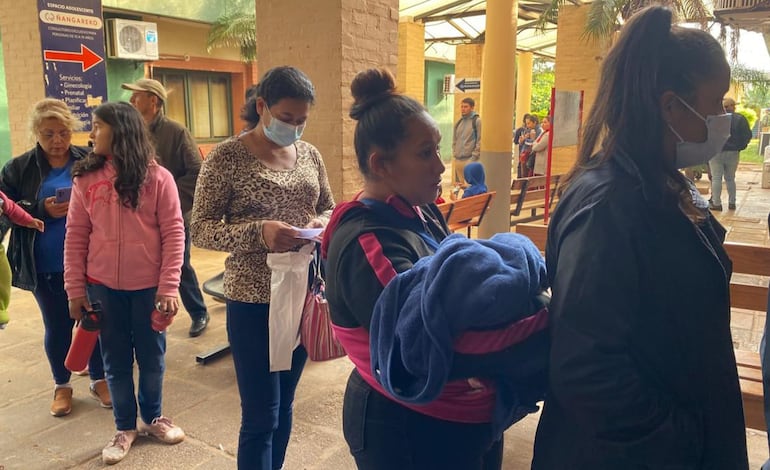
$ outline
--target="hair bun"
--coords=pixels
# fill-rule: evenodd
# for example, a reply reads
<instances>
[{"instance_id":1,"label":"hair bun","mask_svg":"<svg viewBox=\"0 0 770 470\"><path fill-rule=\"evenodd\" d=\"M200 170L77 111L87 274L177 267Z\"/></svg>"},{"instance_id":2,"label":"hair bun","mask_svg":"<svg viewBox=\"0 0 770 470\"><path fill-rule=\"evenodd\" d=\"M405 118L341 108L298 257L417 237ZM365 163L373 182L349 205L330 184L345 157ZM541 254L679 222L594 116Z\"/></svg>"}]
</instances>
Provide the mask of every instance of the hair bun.
<instances>
[{"instance_id":1,"label":"hair bun","mask_svg":"<svg viewBox=\"0 0 770 470\"><path fill-rule=\"evenodd\" d=\"M351 84L350 90L355 101L350 112L350 117L354 119L359 120L363 114L375 104L389 97L397 94L395 83L395 79L390 71L386 69L368 69L357 74Z\"/></svg>"}]
</instances>

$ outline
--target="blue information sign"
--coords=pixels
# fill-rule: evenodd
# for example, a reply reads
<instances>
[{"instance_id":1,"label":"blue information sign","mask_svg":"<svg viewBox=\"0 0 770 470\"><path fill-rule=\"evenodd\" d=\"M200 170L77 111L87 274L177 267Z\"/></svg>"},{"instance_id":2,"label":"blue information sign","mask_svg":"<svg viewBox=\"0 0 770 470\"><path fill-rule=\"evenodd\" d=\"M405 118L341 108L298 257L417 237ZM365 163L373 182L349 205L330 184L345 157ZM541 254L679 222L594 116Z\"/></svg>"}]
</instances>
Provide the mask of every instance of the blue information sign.
<instances>
[{"instance_id":1,"label":"blue information sign","mask_svg":"<svg viewBox=\"0 0 770 470\"><path fill-rule=\"evenodd\" d=\"M101 0L38 0L39 22L43 59L46 96L60 99L66 102L73 113L84 125L84 130L89 131L91 127L91 114L94 108L106 100L107 94L104 36Z\"/></svg>"}]
</instances>

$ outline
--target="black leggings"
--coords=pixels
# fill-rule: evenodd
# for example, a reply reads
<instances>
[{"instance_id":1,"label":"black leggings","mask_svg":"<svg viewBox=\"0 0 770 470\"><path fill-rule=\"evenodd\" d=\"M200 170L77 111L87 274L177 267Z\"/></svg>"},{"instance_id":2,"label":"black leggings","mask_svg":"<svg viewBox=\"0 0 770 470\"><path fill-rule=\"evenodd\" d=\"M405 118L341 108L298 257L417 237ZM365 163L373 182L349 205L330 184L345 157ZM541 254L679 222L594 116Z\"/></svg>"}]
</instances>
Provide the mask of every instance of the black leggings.
<instances>
[{"instance_id":1,"label":"black leggings","mask_svg":"<svg viewBox=\"0 0 770 470\"><path fill-rule=\"evenodd\" d=\"M354 369L349 378L344 398L343 413L343 426L344 436L359 470L428 470L432 469L451 470L498 470L502 468L503 438L494 439L491 423L469 424L446 421L415 412L386 397L369 386Z\"/></svg>"}]
</instances>

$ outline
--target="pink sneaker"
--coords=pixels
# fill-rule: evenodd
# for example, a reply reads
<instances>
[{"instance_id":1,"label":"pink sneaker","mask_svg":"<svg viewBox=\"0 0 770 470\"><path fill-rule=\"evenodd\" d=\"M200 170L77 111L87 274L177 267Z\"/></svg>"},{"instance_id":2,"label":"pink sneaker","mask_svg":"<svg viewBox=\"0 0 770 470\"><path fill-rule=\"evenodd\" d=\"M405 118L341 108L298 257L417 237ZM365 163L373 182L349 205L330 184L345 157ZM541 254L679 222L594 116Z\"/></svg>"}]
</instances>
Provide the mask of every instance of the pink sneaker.
<instances>
[{"instance_id":1,"label":"pink sneaker","mask_svg":"<svg viewBox=\"0 0 770 470\"><path fill-rule=\"evenodd\" d=\"M118 431L113 438L102 451L102 459L104 464L111 465L115 464L124 459L130 449L132 444L137 436L137 431L133 430L128 431Z\"/></svg>"},{"instance_id":2,"label":"pink sneaker","mask_svg":"<svg viewBox=\"0 0 770 470\"><path fill-rule=\"evenodd\" d=\"M176 444L183 441L185 437L184 431L178 426L174 425L170 419L161 415L160 417L154 418L151 424L146 424L143 420L139 420L137 431L142 435L154 437L160 441L167 444Z\"/></svg>"}]
</instances>

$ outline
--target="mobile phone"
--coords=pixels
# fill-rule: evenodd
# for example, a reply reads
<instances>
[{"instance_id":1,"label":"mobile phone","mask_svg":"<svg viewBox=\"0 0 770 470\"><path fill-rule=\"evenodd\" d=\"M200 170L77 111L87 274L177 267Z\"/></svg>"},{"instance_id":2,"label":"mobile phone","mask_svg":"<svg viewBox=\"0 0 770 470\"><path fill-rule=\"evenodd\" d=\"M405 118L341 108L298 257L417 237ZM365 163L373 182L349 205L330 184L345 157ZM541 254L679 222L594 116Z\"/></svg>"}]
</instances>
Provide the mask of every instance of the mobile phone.
<instances>
[{"instance_id":1,"label":"mobile phone","mask_svg":"<svg viewBox=\"0 0 770 470\"><path fill-rule=\"evenodd\" d=\"M70 199L72 187L66 187L64 188L60 188L56 189L55 194L55 203L61 203L68 202Z\"/></svg>"}]
</instances>

